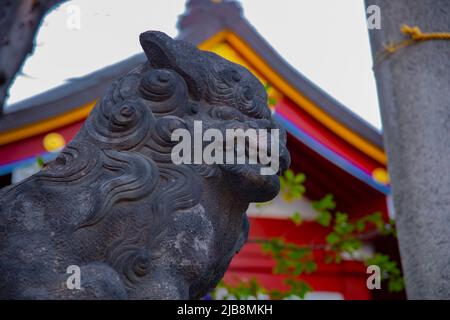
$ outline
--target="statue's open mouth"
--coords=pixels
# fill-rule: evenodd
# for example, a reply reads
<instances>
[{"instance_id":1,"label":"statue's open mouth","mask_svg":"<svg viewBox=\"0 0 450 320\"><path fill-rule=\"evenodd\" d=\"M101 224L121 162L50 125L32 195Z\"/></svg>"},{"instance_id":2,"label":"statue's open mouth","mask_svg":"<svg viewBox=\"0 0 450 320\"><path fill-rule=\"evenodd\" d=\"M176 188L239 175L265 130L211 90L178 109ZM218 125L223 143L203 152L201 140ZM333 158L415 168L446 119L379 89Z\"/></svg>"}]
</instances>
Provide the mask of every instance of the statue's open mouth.
<instances>
[{"instance_id":1,"label":"statue's open mouth","mask_svg":"<svg viewBox=\"0 0 450 320\"><path fill-rule=\"evenodd\" d=\"M289 156L285 146L285 134L281 129L274 126L271 120L258 120L245 122L234 120L222 121L218 127L210 126L204 131L202 120L195 120L189 123L188 128L176 128L171 134L171 140L176 142L171 153L171 159L174 164L225 165L224 168L238 166L248 166L261 175L279 175L289 166Z\"/></svg>"}]
</instances>

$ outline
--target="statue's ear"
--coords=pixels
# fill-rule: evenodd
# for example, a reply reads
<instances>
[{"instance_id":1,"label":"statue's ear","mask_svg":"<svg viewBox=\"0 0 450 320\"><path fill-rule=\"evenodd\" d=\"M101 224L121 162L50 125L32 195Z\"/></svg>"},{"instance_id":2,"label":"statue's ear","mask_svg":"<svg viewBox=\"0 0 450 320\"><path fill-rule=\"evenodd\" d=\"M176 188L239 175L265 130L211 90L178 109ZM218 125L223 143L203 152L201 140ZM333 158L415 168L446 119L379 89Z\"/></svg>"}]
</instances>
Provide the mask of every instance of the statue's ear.
<instances>
[{"instance_id":1,"label":"statue's ear","mask_svg":"<svg viewBox=\"0 0 450 320\"><path fill-rule=\"evenodd\" d=\"M171 45L172 39L164 33L156 31L148 31L140 34L140 43L144 51L151 66L157 68L169 68L175 59L170 49Z\"/></svg>"},{"instance_id":2,"label":"statue's ear","mask_svg":"<svg viewBox=\"0 0 450 320\"><path fill-rule=\"evenodd\" d=\"M204 85L202 85L202 74L201 70L205 67L204 62L201 58L201 52L194 46L188 42L174 40L164 33L157 31L148 31L140 34L140 43L146 55L150 65L155 68L165 68L174 70L182 76L186 82L189 89L195 100L201 99Z\"/></svg>"}]
</instances>

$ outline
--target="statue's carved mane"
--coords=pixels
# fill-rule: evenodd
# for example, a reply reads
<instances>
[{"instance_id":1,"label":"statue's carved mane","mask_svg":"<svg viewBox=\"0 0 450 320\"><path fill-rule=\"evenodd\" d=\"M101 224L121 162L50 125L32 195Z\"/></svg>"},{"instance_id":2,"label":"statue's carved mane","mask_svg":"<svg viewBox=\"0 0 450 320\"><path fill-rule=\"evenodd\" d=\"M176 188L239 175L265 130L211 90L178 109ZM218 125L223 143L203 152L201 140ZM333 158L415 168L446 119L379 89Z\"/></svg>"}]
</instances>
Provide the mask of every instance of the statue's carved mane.
<instances>
[{"instance_id":1,"label":"statue's carved mane","mask_svg":"<svg viewBox=\"0 0 450 320\"><path fill-rule=\"evenodd\" d=\"M64 274L65 263L86 264L85 272L98 282L98 273L117 272L121 280L114 279L114 294L107 292L105 296L122 298L126 295L119 287L120 281L129 289L139 288L142 292L133 296L134 290L128 291L128 297L165 297L155 287L163 287L166 297L200 297L222 277L232 256L244 244L248 228L244 211L249 202L260 199L242 199L242 195L236 192L237 236L230 232L227 250L220 253L212 252L217 240L213 234L217 229L202 202L206 178L213 186L225 173L219 165L178 165L171 162L171 151L175 143L171 139L171 133L178 128L189 128L189 124L199 113L199 108L207 108L208 118L220 120L224 106L234 109L232 117L227 117L227 125L243 125L248 119L264 127L273 124L266 103L265 91L256 79L246 70L211 53L201 53L193 46L184 42L174 41L162 33L150 32L141 35L141 42L149 60L113 83L93 110L77 135L64 149L57 158L37 174L16 185L1 190L0 225L9 226L7 231L0 231L0 251L11 256L22 244L9 239L29 234L30 230L39 234L36 246L49 247L49 261L54 257L59 273ZM167 252L176 249L183 251L184 241L168 244L168 239L177 238L186 232L195 245L187 267L183 267L183 257L177 257L177 262L170 264ZM18 268L17 277L28 276L28 266L16 267L23 257L15 257L0 263L0 270ZM66 295L59 296L40 289L26 289L19 297L71 297ZM160 282L157 286L140 287L143 280L149 273L155 273ZM4 276L0 280L4 282L5 292L18 291L13 277ZM170 281L174 274L182 274L188 284L188 292L179 292L182 281ZM35 219L41 209L43 222L30 226L26 219ZM271 180L263 185L270 187L269 198L278 192L277 185L272 186ZM244 167L227 168L235 174L246 171ZM51 272L43 271L42 278L54 279ZM259 188L259 176L250 182ZM32 251L36 249L27 242L22 245ZM106 265L88 264L99 260ZM17 194L29 197L24 201ZM54 238L44 238L55 233ZM27 207L33 206L33 214ZM117 276L109 276L108 281Z\"/></svg>"}]
</instances>

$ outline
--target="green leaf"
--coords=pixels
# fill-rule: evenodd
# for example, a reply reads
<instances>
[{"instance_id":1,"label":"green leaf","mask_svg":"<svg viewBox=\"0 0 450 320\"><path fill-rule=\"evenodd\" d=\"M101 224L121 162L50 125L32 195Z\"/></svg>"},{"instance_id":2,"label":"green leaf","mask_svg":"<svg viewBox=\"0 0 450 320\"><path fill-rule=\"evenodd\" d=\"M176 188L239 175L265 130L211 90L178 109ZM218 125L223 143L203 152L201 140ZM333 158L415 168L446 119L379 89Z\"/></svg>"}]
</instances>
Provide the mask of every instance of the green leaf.
<instances>
[{"instance_id":1,"label":"green leaf","mask_svg":"<svg viewBox=\"0 0 450 320\"><path fill-rule=\"evenodd\" d=\"M290 252L289 251L288 257L294 260L298 260L305 257L306 255L311 253L311 249L309 248L299 248L294 250Z\"/></svg>"},{"instance_id":2,"label":"green leaf","mask_svg":"<svg viewBox=\"0 0 450 320\"><path fill-rule=\"evenodd\" d=\"M333 195L331 194L327 194L327 195L318 201L314 202L313 201L313 206L316 210L320 211L331 210L335 209L336 205L333 199Z\"/></svg>"},{"instance_id":3,"label":"green leaf","mask_svg":"<svg viewBox=\"0 0 450 320\"><path fill-rule=\"evenodd\" d=\"M403 290L404 288L404 282L403 278L399 277L400 278L393 278L389 280L388 285L388 291L391 292L399 292Z\"/></svg>"},{"instance_id":4,"label":"green leaf","mask_svg":"<svg viewBox=\"0 0 450 320\"><path fill-rule=\"evenodd\" d=\"M298 276L302 274L303 273L305 269L305 265L302 263L298 263L294 268L292 272L292 273L294 276Z\"/></svg>"},{"instance_id":5,"label":"green leaf","mask_svg":"<svg viewBox=\"0 0 450 320\"><path fill-rule=\"evenodd\" d=\"M283 176L280 177L280 184L281 192L282 196L285 201L290 202L296 199L300 199L303 195L305 191L305 188L303 184L305 177L303 173L296 174L290 169L285 172Z\"/></svg>"},{"instance_id":6,"label":"green leaf","mask_svg":"<svg viewBox=\"0 0 450 320\"><path fill-rule=\"evenodd\" d=\"M271 300L283 299L285 297L285 293L275 289L273 291L272 289L269 293Z\"/></svg>"},{"instance_id":7,"label":"green leaf","mask_svg":"<svg viewBox=\"0 0 450 320\"><path fill-rule=\"evenodd\" d=\"M348 220L348 215L345 213L337 212L336 215L336 223L346 223Z\"/></svg>"},{"instance_id":8,"label":"green leaf","mask_svg":"<svg viewBox=\"0 0 450 320\"><path fill-rule=\"evenodd\" d=\"M360 232L364 231L365 229L365 222L360 220L359 220L355 222L355 226L357 231Z\"/></svg>"},{"instance_id":9,"label":"green leaf","mask_svg":"<svg viewBox=\"0 0 450 320\"><path fill-rule=\"evenodd\" d=\"M321 225L325 227L329 227L332 219L332 216L330 212L326 211L322 211L318 216L316 219L316 223L317 222Z\"/></svg>"},{"instance_id":10,"label":"green leaf","mask_svg":"<svg viewBox=\"0 0 450 320\"><path fill-rule=\"evenodd\" d=\"M311 273L317 270L317 264L313 261L307 261L305 265L305 269L307 273Z\"/></svg>"},{"instance_id":11,"label":"green leaf","mask_svg":"<svg viewBox=\"0 0 450 320\"><path fill-rule=\"evenodd\" d=\"M273 248L274 246L274 251L279 252L286 246L284 239L280 238L276 238L272 240Z\"/></svg>"},{"instance_id":12,"label":"green leaf","mask_svg":"<svg viewBox=\"0 0 450 320\"><path fill-rule=\"evenodd\" d=\"M327 235L326 240L326 242L330 245L334 245L340 241L340 236L333 232L331 232L331 233Z\"/></svg>"},{"instance_id":13,"label":"green leaf","mask_svg":"<svg viewBox=\"0 0 450 320\"><path fill-rule=\"evenodd\" d=\"M272 251L272 244L268 242L265 242L261 245L262 249L262 250L264 253L268 253Z\"/></svg>"},{"instance_id":14,"label":"green leaf","mask_svg":"<svg viewBox=\"0 0 450 320\"><path fill-rule=\"evenodd\" d=\"M351 253L360 248L361 248L362 244L362 243L359 239L353 238L354 239L349 239L344 241L340 243L340 249L343 251Z\"/></svg>"},{"instance_id":15,"label":"green leaf","mask_svg":"<svg viewBox=\"0 0 450 320\"><path fill-rule=\"evenodd\" d=\"M294 174L292 170L290 169L288 169L285 173L285 177L290 181L294 179Z\"/></svg>"},{"instance_id":16,"label":"green leaf","mask_svg":"<svg viewBox=\"0 0 450 320\"><path fill-rule=\"evenodd\" d=\"M374 256L368 259L367 259L366 263L369 265L376 265L380 266L380 268L387 262L390 260L389 256L380 253L376 253Z\"/></svg>"},{"instance_id":17,"label":"green leaf","mask_svg":"<svg viewBox=\"0 0 450 320\"><path fill-rule=\"evenodd\" d=\"M367 221L368 221L375 225L376 227L379 231L383 231L384 229L384 223L381 212L376 212L372 214L365 217Z\"/></svg>"},{"instance_id":18,"label":"green leaf","mask_svg":"<svg viewBox=\"0 0 450 320\"><path fill-rule=\"evenodd\" d=\"M287 273L288 269L288 267L287 262L282 260L278 260L277 263L274 268L273 271L274 274L280 274Z\"/></svg>"},{"instance_id":19,"label":"green leaf","mask_svg":"<svg viewBox=\"0 0 450 320\"><path fill-rule=\"evenodd\" d=\"M269 97L268 100L268 105L271 106L275 106L277 104L277 100L275 98L271 97Z\"/></svg>"},{"instance_id":20,"label":"green leaf","mask_svg":"<svg viewBox=\"0 0 450 320\"><path fill-rule=\"evenodd\" d=\"M301 225L302 221L302 217L300 213L301 212L296 211L290 218L293 223L298 226Z\"/></svg>"},{"instance_id":21,"label":"green leaf","mask_svg":"<svg viewBox=\"0 0 450 320\"><path fill-rule=\"evenodd\" d=\"M295 182L299 184L303 183L303 181L304 183L306 179L306 175L302 173L300 173L296 175L295 178Z\"/></svg>"},{"instance_id":22,"label":"green leaf","mask_svg":"<svg viewBox=\"0 0 450 320\"><path fill-rule=\"evenodd\" d=\"M306 282L302 280L292 279L289 278L284 281L287 285L291 287L289 291L289 295L295 295L299 297L300 299L304 299L306 294L311 291L312 291L312 289Z\"/></svg>"},{"instance_id":23,"label":"green leaf","mask_svg":"<svg viewBox=\"0 0 450 320\"><path fill-rule=\"evenodd\" d=\"M348 223L342 223L340 224L336 224L334 227L335 232L336 232L342 235L347 235L352 233L354 229L354 227L352 224Z\"/></svg>"},{"instance_id":24,"label":"green leaf","mask_svg":"<svg viewBox=\"0 0 450 320\"><path fill-rule=\"evenodd\" d=\"M37 165L41 168L43 168L44 164L43 158L39 156L37 156L36 159Z\"/></svg>"},{"instance_id":25,"label":"green leaf","mask_svg":"<svg viewBox=\"0 0 450 320\"><path fill-rule=\"evenodd\" d=\"M390 226L395 227L395 220L391 218L390 220L389 218L389 225L392 225Z\"/></svg>"}]
</instances>

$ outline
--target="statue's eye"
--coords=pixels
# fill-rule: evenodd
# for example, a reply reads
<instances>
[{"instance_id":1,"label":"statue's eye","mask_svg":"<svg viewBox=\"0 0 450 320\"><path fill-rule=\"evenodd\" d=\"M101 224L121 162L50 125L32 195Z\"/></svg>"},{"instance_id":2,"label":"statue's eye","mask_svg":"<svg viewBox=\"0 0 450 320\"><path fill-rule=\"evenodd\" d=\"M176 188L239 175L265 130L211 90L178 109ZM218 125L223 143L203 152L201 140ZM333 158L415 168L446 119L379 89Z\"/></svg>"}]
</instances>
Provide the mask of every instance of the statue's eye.
<instances>
[{"instance_id":1,"label":"statue's eye","mask_svg":"<svg viewBox=\"0 0 450 320\"><path fill-rule=\"evenodd\" d=\"M232 77L233 81L238 82L240 81L242 77L241 76L237 71L233 70L231 74L231 79Z\"/></svg>"},{"instance_id":2,"label":"statue's eye","mask_svg":"<svg viewBox=\"0 0 450 320\"><path fill-rule=\"evenodd\" d=\"M245 87L243 94L244 98L249 101L253 99L254 95L254 91L251 89L253 88L251 88L247 86L248 87Z\"/></svg>"}]
</instances>

